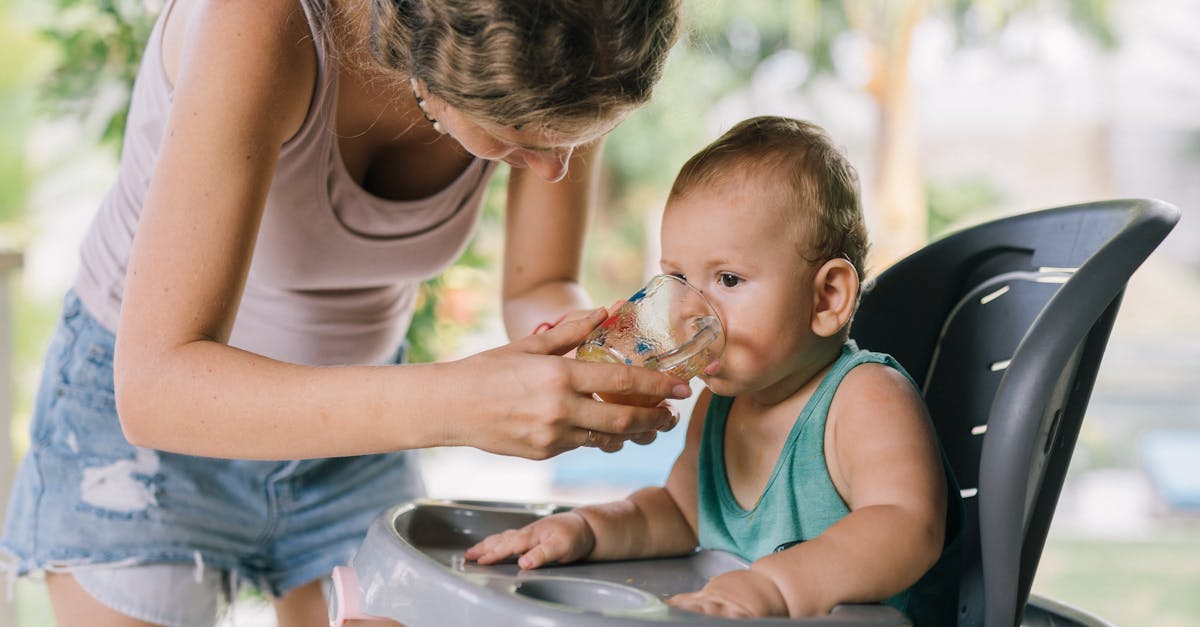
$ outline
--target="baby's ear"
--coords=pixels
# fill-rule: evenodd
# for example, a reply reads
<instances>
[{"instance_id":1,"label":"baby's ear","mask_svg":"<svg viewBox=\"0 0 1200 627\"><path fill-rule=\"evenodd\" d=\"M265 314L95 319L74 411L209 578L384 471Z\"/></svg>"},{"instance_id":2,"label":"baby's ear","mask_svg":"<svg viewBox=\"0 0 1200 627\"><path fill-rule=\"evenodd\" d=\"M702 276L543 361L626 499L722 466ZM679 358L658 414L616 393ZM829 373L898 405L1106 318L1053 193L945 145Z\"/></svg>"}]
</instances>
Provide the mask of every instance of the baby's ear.
<instances>
[{"instance_id":1,"label":"baby's ear","mask_svg":"<svg viewBox=\"0 0 1200 627\"><path fill-rule=\"evenodd\" d=\"M813 310L810 329L817 335L823 337L831 337L840 332L851 319L856 305L859 288L859 279L857 271L847 259L840 257L828 260L818 268L813 279Z\"/></svg>"}]
</instances>

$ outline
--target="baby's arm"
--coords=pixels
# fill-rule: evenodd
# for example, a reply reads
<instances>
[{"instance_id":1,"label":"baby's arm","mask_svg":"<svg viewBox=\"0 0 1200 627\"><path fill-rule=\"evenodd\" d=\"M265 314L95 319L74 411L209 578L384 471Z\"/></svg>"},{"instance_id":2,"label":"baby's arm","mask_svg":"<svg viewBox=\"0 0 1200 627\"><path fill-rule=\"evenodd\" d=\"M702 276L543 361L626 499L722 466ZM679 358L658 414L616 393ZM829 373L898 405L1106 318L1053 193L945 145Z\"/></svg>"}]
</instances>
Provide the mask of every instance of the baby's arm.
<instances>
[{"instance_id":1,"label":"baby's arm","mask_svg":"<svg viewBox=\"0 0 1200 627\"><path fill-rule=\"evenodd\" d=\"M464 558L486 565L517 555L520 568L531 569L551 562L566 563L581 559L600 560L632 559L685 554L696 548L696 463L704 416L710 396L706 391L698 400L689 424L684 448L673 465L665 487L648 487L637 491L624 500L582 507L544 518L522 528L490 536L466 551Z\"/></svg>"},{"instance_id":2,"label":"baby's arm","mask_svg":"<svg viewBox=\"0 0 1200 627\"><path fill-rule=\"evenodd\" d=\"M756 561L749 570L770 578L780 590L791 616L825 614L838 603L882 601L912 585L935 563L942 551L946 505L946 484L932 424L922 399L909 381L893 369L876 363L858 366L847 375L834 398L826 428L825 451L831 478L852 512L814 539Z\"/></svg>"},{"instance_id":3,"label":"baby's arm","mask_svg":"<svg viewBox=\"0 0 1200 627\"><path fill-rule=\"evenodd\" d=\"M693 611L737 617L787 614L796 617L826 614L838 603L882 601L910 586L936 561L942 549L945 509L945 480L932 426L923 402L909 381L890 367L867 363L852 370L837 391L826 427L825 450L831 477L852 512L814 539L756 560L748 570L735 571L713 578L701 591L672 597L671 604Z\"/></svg>"}]
</instances>

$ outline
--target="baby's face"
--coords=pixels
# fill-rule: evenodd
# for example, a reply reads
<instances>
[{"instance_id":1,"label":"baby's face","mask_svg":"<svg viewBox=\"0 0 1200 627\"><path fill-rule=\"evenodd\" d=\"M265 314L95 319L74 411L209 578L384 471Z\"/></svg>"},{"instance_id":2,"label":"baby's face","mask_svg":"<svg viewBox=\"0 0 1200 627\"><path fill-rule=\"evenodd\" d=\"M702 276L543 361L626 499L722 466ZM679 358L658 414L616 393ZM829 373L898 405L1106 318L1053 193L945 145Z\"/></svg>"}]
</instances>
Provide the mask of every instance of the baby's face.
<instances>
[{"instance_id":1,"label":"baby's face","mask_svg":"<svg viewBox=\"0 0 1200 627\"><path fill-rule=\"evenodd\" d=\"M798 226L786 217L783 195L764 189L764 182L753 177L738 177L692 189L683 196L669 199L662 221L662 272L682 276L706 295L718 312L726 332L726 345L718 370L702 378L716 394L737 395L790 386L789 378L804 362L805 348L814 336L811 330L813 264L801 258Z\"/></svg>"}]
</instances>

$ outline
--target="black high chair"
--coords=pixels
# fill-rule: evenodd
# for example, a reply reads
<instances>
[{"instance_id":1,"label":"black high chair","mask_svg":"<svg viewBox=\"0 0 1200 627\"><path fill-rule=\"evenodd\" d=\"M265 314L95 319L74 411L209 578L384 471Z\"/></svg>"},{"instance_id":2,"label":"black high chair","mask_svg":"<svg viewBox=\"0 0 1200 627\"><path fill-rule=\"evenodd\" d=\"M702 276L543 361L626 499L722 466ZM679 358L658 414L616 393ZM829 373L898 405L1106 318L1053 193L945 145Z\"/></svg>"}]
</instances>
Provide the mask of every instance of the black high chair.
<instances>
[{"instance_id":1,"label":"black high chair","mask_svg":"<svg viewBox=\"0 0 1200 627\"><path fill-rule=\"evenodd\" d=\"M1008 217L962 230L932 243L886 270L866 287L850 333L862 347L893 354L922 386L937 432L962 490L964 513L962 524L963 557L958 625L997 627L1016 625L1104 625L1104 621L1046 599L1030 599L1030 589L1105 347L1128 279L1174 227L1180 210L1161 201L1134 199L1079 204Z\"/></svg>"}]
</instances>

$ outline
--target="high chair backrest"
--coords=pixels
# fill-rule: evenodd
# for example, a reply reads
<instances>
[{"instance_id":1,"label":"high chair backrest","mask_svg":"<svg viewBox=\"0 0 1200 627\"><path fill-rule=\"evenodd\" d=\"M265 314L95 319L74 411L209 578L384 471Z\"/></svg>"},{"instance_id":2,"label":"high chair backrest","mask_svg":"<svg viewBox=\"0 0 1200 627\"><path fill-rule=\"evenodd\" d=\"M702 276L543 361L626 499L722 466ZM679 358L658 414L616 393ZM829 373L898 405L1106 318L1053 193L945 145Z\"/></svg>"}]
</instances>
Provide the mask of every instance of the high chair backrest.
<instances>
[{"instance_id":1,"label":"high chair backrest","mask_svg":"<svg viewBox=\"0 0 1200 627\"><path fill-rule=\"evenodd\" d=\"M1136 199L1086 203L1013 216L971 227L935 241L868 281L850 333L860 347L893 354L922 387L938 436L955 473L963 498L962 543L963 559L957 624L995 627L1019 624L1109 333L1128 278L1165 237L1180 217L1178 209L1161 201Z\"/></svg>"}]
</instances>

